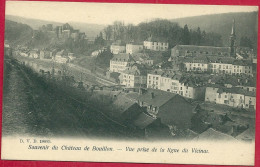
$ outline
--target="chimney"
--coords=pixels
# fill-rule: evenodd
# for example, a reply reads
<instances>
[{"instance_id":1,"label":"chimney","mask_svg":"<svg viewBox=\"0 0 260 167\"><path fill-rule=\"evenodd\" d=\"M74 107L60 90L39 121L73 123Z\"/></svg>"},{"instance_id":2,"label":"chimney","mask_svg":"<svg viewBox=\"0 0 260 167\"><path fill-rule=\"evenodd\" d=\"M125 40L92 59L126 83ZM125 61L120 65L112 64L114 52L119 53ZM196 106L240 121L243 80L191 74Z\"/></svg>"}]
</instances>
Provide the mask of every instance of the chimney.
<instances>
[{"instance_id":1,"label":"chimney","mask_svg":"<svg viewBox=\"0 0 260 167\"><path fill-rule=\"evenodd\" d=\"M155 97L154 92L151 92L151 98L153 99Z\"/></svg>"}]
</instances>

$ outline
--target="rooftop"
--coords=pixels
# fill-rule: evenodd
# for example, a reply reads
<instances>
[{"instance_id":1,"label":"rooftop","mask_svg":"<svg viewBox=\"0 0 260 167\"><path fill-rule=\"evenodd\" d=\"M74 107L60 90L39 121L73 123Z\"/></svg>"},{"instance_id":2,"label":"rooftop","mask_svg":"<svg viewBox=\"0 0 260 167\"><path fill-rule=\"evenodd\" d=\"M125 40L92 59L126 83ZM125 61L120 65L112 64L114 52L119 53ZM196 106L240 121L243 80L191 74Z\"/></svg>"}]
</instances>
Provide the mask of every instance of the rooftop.
<instances>
[{"instance_id":1,"label":"rooftop","mask_svg":"<svg viewBox=\"0 0 260 167\"><path fill-rule=\"evenodd\" d=\"M217 140L222 140L237 141L237 139L236 139L231 136L220 132L213 129L214 128L209 128L209 129L200 134L196 137L195 136L194 140L214 140L212 141Z\"/></svg>"},{"instance_id":2,"label":"rooftop","mask_svg":"<svg viewBox=\"0 0 260 167\"><path fill-rule=\"evenodd\" d=\"M147 104L159 107L166 103L167 102L174 97L178 95L173 93L163 91L161 90L152 89L148 88L146 93L143 94L138 97L137 100L147 103Z\"/></svg>"},{"instance_id":3,"label":"rooftop","mask_svg":"<svg viewBox=\"0 0 260 167\"><path fill-rule=\"evenodd\" d=\"M133 121L133 124L141 129L143 129L152 123L157 119L151 116L147 113L142 112L137 118L137 119Z\"/></svg>"},{"instance_id":4,"label":"rooftop","mask_svg":"<svg viewBox=\"0 0 260 167\"><path fill-rule=\"evenodd\" d=\"M110 60L115 61L128 62L133 61L134 63L134 61L133 57L129 54L123 53L118 54L114 55L112 59Z\"/></svg>"},{"instance_id":5,"label":"rooftop","mask_svg":"<svg viewBox=\"0 0 260 167\"><path fill-rule=\"evenodd\" d=\"M173 48L176 48L180 50L198 51L209 52L216 52L214 53L223 52L228 52L228 53L230 52L230 48L228 47L219 47L209 46L205 46L189 45L177 45Z\"/></svg>"},{"instance_id":6,"label":"rooftop","mask_svg":"<svg viewBox=\"0 0 260 167\"><path fill-rule=\"evenodd\" d=\"M248 91L243 89L239 87L234 87L230 88L222 88L217 91L219 93L226 92L226 93L241 94L247 96L256 97L256 93L254 92Z\"/></svg>"}]
</instances>

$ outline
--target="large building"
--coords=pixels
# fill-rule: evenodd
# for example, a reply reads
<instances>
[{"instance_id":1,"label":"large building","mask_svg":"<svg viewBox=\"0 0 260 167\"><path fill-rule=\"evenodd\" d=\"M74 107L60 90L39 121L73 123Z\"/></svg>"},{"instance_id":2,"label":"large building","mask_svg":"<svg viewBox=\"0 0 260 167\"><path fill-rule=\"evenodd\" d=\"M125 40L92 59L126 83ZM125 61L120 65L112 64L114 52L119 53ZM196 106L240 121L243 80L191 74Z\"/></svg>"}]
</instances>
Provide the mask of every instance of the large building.
<instances>
[{"instance_id":1,"label":"large building","mask_svg":"<svg viewBox=\"0 0 260 167\"><path fill-rule=\"evenodd\" d=\"M119 72L119 73L125 70L127 69L125 68L132 66L130 65L134 64L134 60L130 54L122 53L121 54L117 54L113 56L113 57L110 61L110 72Z\"/></svg>"},{"instance_id":2,"label":"large building","mask_svg":"<svg viewBox=\"0 0 260 167\"><path fill-rule=\"evenodd\" d=\"M173 48L171 50L171 56L169 60L170 61L174 62L180 57L196 57L202 55L212 56L217 57L236 57L236 41L235 26L235 22L233 19L233 23L230 38L230 46L228 47L224 47L206 46L188 45L177 45Z\"/></svg>"},{"instance_id":3,"label":"large building","mask_svg":"<svg viewBox=\"0 0 260 167\"><path fill-rule=\"evenodd\" d=\"M144 45L143 43L145 49L157 51L167 51L169 46L169 43L164 41L156 40L151 37L149 37L145 42L144 40Z\"/></svg>"},{"instance_id":4,"label":"large building","mask_svg":"<svg viewBox=\"0 0 260 167\"><path fill-rule=\"evenodd\" d=\"M198 56L196 57L187 57L182 59L183 63L183 65L182 70L188 72L192 71L199 72L205 72L217 74L227 74L242 75L240 74L249 75L253 76L253 70L251 61L245 60L238 60L232 57L223 57L203 56Z\"/></svg>"},{"instance_id":5,"label":"large building","mask_svg":"<svg viewBox=\"0 0 260 167\"><path fill-rule=\"evenodd\" d=\"M205 97L205 101L214 103L218 104L227 105L231 107L240 108L249 108L256 109L256 96L255 92L245 90L240 87L235 87L229 88L223 87L216 85L208 85L206 89Z\"/></svg>"},{"instance_id":6,"label":"large building","mask_svg":"<svg viewBox=\"0 0 260 167\"><path fill-rule=\"evenodd\" d=\"M120 83L120 85L124 85L129 88L140 87L146 87L147 77L147 72L145 67L141 65L137 64L135 64L131 66L126 68L124 71L122 71L119 77Z\"/></svg>"},{"instance_id":7,"label":"large building","mask_svg":"<svg viewBox=\"0 0 260 167\"><path fill-rule=\"evenodd\" d=\"M195 79L188 76L186 76L186 77L180 74L171 72L166 72L162 70L154 70L156 71L152 71L147 74L147 88L157 89L173 93L175 93L187 98L201 100L199 99L204 99L205 93L205 88L194 80Z\"/></svg>"},{"instance_id":8,"label":"large building","mask_svg":"<svg viewBox=\"0 0 260 167\"><path fill-rule=\"evenodd\" d=\"M221 47L205 46L187 45L177 45L171 49L171 58L173 59L177 57L193 57L201 55L211 55L226 56L230 56L230 48L228 47Z\"/></svg>"},{"instance_id":9,"label":"large building","mask_svg":"<svg viewBox=\"0 0 260 167\"><path fill-rule=\"evenodd\" d=\"M113 42L111 46L110 45L110 49L111 53L115 54L124 53L126 52L126 45L125 44L120 41L122 40L118 40L114 42Z\"/></svg>"},{"instance_id":10,"label":"large building","mask_svg":"<svg viewBox=\"0 0 260 167\"><path fill-rule=\"evenodd\" d=\"M130 44L126 44L126 53L129 54L137 53L142 51L143 49L143 45L139 44L135 44L131 43Z\"/></svg>"}]
</instances>

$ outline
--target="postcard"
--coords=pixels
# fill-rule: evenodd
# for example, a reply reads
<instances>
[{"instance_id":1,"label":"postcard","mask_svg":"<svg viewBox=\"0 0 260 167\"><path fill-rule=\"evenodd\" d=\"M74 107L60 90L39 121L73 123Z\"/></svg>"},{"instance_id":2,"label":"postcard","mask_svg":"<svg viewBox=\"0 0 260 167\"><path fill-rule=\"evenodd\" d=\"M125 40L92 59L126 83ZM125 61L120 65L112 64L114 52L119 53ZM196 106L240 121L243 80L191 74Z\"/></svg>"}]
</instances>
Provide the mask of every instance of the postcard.
<instances>
[{"instance_id":1,"label":"postcard","mask_svg":"<svg viewBox=\"0 0 260 167\"><path fill-rule=\"evenodd\" d=\"M258 6L192 5L120 3L60 2L40 1L6 1L5 17L4 63L1 154L3 160L39 160L62 161L106 162L182 164L237 165L254 165L255 151L256 89L257 62Z\"/></svg>"}]
</instances>

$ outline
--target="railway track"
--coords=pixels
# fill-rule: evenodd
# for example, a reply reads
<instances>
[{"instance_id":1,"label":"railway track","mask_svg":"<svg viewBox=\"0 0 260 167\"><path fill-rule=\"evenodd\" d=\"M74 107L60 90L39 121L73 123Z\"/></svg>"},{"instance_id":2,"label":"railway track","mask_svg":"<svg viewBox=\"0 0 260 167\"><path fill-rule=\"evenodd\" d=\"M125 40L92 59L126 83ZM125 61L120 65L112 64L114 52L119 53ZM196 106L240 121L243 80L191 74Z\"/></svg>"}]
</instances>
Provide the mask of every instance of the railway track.
<instances>
[{"instance_id":1,"label":"railway track","mask_svg":"<svg viewBox=\"0 0 260 167\"><path fill-rule=\"evenodd\" d=\"M44 97L49 97L57 101L58 100L55 96L56 92L58 94L62 94L66 99L66 101L69 101L75 108L79 106L85 110L81 111L83 110L78 110L72 111L73 113L72 114L77 116L79 119L83 119L83 117L87 116L88 118L89 124L93 124L93 126L92 127L96 125L98 126L94 128L100 129L104 129L104 131L105 131L109 129L109 131L113 131L113 133L124 134L127 132L128 128L123 124L111 118L102 112L95 108L94 104L90 103L92 102L84 101L80 100L70 95L65 92L60 92L63 90L55 90L47 88L44 92L45 93ZM28 93L28 95L32 101L33 106L34 110L36 116L39 117L38 113L41 113L42 105L38 100L39 96L38 94L37 96L37 90L39 89L39 85L35 85L36 83L40 81L36 81L33 78L24 67L17 62L12 62L8 61L5 63L8 63L14 67L18 70L28 86L29 87L31 88ZM45 128L40 126L42 125L37 125L39 129L43 128ZM50 116L53 114L49 112ZM77 129L77 127L74 128ZM37 118L40 119L42 118Z\"/></svg>"}]
</instances>

